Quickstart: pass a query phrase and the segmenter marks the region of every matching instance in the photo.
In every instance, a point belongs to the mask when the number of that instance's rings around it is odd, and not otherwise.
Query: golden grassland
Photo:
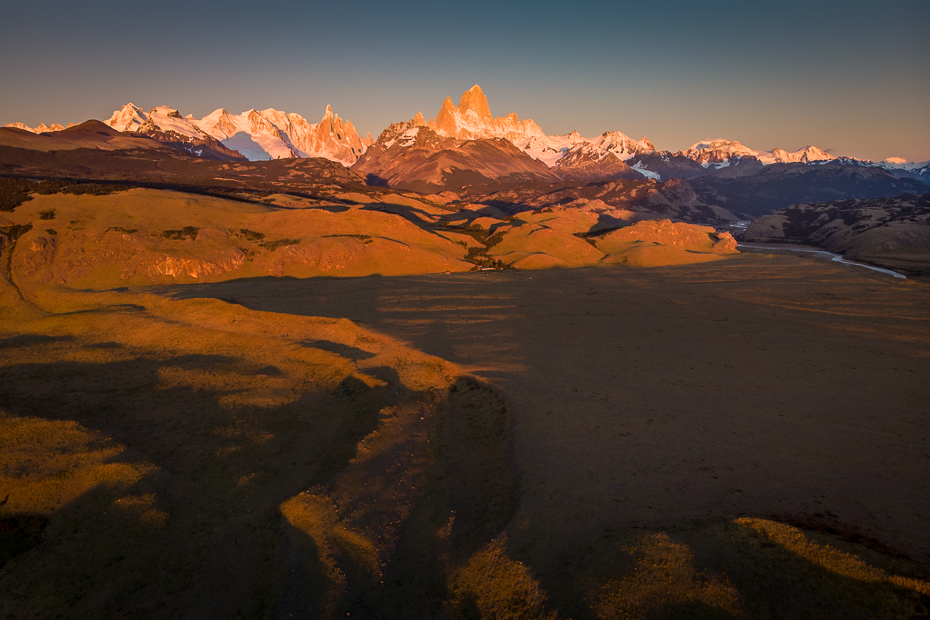
[[[38,194],[9,213],[0,214],[0,241],[18,246],[8,257],[18,285],[58,283],[74,288],[113,288],[118,286],[213,281],[272,275],[292,277],[394,275],[467,271],[492,264],[530,270],[618,263],[648,266],[714,261],[735,251],[735,241],[727,234],[718,235],[712,228],[685,224],[641,222],[626,229],[599,235],[599,216],[594,212],[563,209],[513,218],[491,209],[466,204],[453,208],[393,192],[370,197],[353,191],[318,200],[277,194],[255,203],[165,190],[133,189],[104,195]]]
[[[930,556],[925,488],[928,391],[920,378],[930,373],[930,302],[926,285],[795,256],[741,255],[710,264],[648,270],[609,268],[289,282],[264,279],[162,289],[175,298],[208,296],[275,313],[339,316],[395,336],[489,380],[506,393],[514,416],[514,451],[520,478],[520,508],[505,531],[509,558],[527,567],[551,610],[574,617],[591,617],[596,606],[607,617],[629,607],[632,617],[711,613],[701,587],[715,593],[722,614],[750,617],[844,617],[905,616],[924,605],[922,592],[875,580],[865,583],[791,553],[770,552],[782,546],[734,521],[745,517],[778,523],[829,546],[859,555],[870,565],[926,581],[925,563]],[[674,550],[682,571],[672,582],[697,588],[672,600],[640,585],[651,604],[625,602],[602,589],[614,582],[635,590],[630,579],[648,537],[652,549]],[[739,592],[739,613],[728,593]]]
[[[0,293],[0,502],[0,617],[107,617],[800,618],[913,617],[927,611],[930,592],[926,450],[930,323],[927,288],[793,257],[736,256],[697,265],[640,270],[619,266],[591,269],[303,280],[256,278],[200,285],[112,290],[108,273],[64,283],[25,274],[6,247]],[[36,238],[20,237],[15,253]]]

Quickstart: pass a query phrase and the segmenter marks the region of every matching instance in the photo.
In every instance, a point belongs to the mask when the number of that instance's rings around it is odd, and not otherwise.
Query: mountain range
[[[907,162],[900,158],[891,157],[878,163],[832,155],[813,145],[791,152],[778,148],[760,152],[731,139],[703,140],[680,152],[660,151],[646,137],[636,140],[619,131],[608,131],[588,139],[575,132],[562,135],[549,135],[531,119],[520,119],[515,112],[495,118],[480,86],[475,85],[462,94],[458,106],[447,96],[436,115],[427,121],[420,111],[406,125],[407,138],[424,127],[440,138],[458,140],[447,145],[459,145],[478,140],[505,140],[528,156],[544,164],[553,178],[572,179],[651,178],[658,180],[673,178],[696,178],[730,166],[799,163],[814,165],[833,161],[866,167],[880,167],[898,176],[925,180],[930,178],[930,162]],[[147,111],[129,102],[103,122],[118,131],[141,133],[206,159],[258,161],[281,158],[323,157],[353,167],[376,141],[369,135],[361,137],[351,122],[343,120],[328,107],[320,123],[311,123],[298,114],[271,109],[233,114],[221,108],[200,119],[182,115],[174,108],[159,106]],[[19,122],[7,126],[38,133],[56,132],[65,128],[61,125],[41,125],[33,129]],[[390,149],[400,126],[396,123],[382,132],[381,151]],[[371,172],[371,157],[361,166]]]
[[[163,142],[176,143],[196,155],[210,154],[212,159],[225,159],[241,157],[253,161],[287,158],[321,157],[349,165],[353,164],[372,142],[370,136],[360,137],[352,123],[344,121],[328,106],[320,123],[311,123],[298,114],[269,109],[258,111],[254,109],[235,115],[221,108],[198,120],[191,115],[184,117],[175,109],[165,106],[155,107],[147,113],[130,102],[114,113],[105,123],[117,131],[142,133]],[[217,143],[230,152],[222,153],[231,157],[217,157]]]
[[[790,153],[782,149],[758,152],[734,140],[705,140],[679,152],[659,151],[648,138],[634,139],[616,130],[587,139],[576,132],[549,136],[531,119],[521,119],[515,113],[495,117],[481,88],[477,84],[463,93],[457,105],[447,96],[436,115],[428,119],[419,111],[410,120],[393,123],[374,140],[360,137],[352,123],[339,118],[328,105],[321,122],[311,123],[298,114],[269,109],[232,114],[221,108],[200,119],[182,115],[175,109],[162,105],[147,111],[128,103],[104,121],[91,121],[69,128],[0,127],[0,167],[6,174],[79,178],[131,179],[142,172],[138,158],[119,154],[122,149],[143,149],[150,163],[143,176],[148,183],[164,183],[171,167],[180,166],[203,187],[225,179],[225,173],[212,180],[188,164],[166,163],[181,156],[221,162],[322,161],[341,167],[342,172],[328,170],[329,178],[354,178],[356,183],[444,196],[441,201],[466,201],[499,207],[512,214],[529,208],[583,203],[617,218],[617,209],[637,211],[637,218],[664,217],[709,224],[748,219],[801,202],[880,198],[929,192],[930,162],[912,163],[893,157],[878,164],[853,158],[833,156],[812,145]],[[56,151],[80,149],[82,154],[62,155]],[[117,153],[101,158],[99,149]],[[676,180],[674,191],[665,185]]]

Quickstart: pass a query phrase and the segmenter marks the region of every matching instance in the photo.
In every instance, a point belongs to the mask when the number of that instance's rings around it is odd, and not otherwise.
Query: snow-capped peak
[[[9,123],[4,127],[11,127],[31,132],[37,134],[60,131],[66,128],[65,126],[55,123],[50,126],[43,123],[33,129],[21,122],[16,122],[14,123]],[[66,127],[72,127],[75,123],[71,123]]]
[[[212,137],[251,160],[299,157],[324,157],[349,165],[353,164],[371,143],[370,139],[361,139],[351,123],[345,122],[328,106],[321,122],[314,125],[298,114],[288,113],[271,108],[261,111],[250,109],[238,115],[231,114],[223,107],[198,120],[191,115],[183,117],[176,109],[166,106],[158,106],[145,113],[139,106],[129,103],[113,113],[106,124],[120,131],[133,131],[146,133],[163,132],[194,141]]]
[[[463,93],[457,107],[449,96],[444,101],[435,119],[425,124],[442,136],[464,139],[479,139],[504,138],[529,155],[551,167],[571,152],[578,156],[577,145],[589,145],[583,152],[588,161],[600,161],[610,152],[621,160],[626,160],[635,154],[652,152],[656,150],[648,140],[634,140],[620,132],[607,132],[595,138],[586,139],[575,131],[562,135],[549,136],[531,119],[520,120],[515,112],[502,117],[494,117],[491,113],[487,98],[478,84]],[[411,122],[415,125],[424,124],[423,115],[418,113]]]
[[[779,148],[775,148],[768,152],[764,152],[760,153],[759,158],[764,164],[779,163],[809,163],[821,161],[829,161],[836,158],[817,147],[809,145],[793,152],[788,152]]]
[[[731,158],[754,157],[758,158],[759,152],[753,150],[734,140],[720,139],[703,140],[694,144],[681,154],[699,163],[705,168],[712,167],[718,168],[730,165]]]
[[[504,117],[492,117],[487,99],[480,87],[476,84],[462,95],[459,106],[453,104],[451,98],[447,97],[434,121],[427,126],[443,136],[470,139],[505,138],[515,144],[533,137],[544,137],[545,135],[541,128],[531,119],[520,121],[517,115],[512,113]]]
[[[889,157],[880,162],[880,166],[888,170],[895,170],[912,171],[930,168],[930,161],[910,162],[901,157]]]
[[[608,131],[595,138],[586,141],[615,155],[621,160],[625,161],[635,155],[655,152],[655,147],[645,137],[641,140],[635,140],[619,131]]]
[[[806,146],[794,152],[788,152],[780,148],[776,148],[770,151],[757,151],[745,146],[738,141],[723,139],[715,139],[698,142],[679,154],[701,163],[703,167],[717,169],[731,165],[733,159],[740,159],[746,157],[752,157],[767,165],[777,163],[807,163],[828,161],[836,158],[815,146]]]
[[[118,131],[137,131],[145,122],[147,117],[141,108],[130,102],[124,105],[121,109],[114,111],[109,119],[104,123]]]

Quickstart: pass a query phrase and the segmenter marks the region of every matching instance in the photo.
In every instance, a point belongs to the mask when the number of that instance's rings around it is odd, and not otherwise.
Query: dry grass
[[[336,197],[294,209],[278,209],[259,204],[162,190],[134,189],[107,195],[38,195],[9,214],[9,230],[25,230],[10,257],[14,281],[27,292],[42,284],[55,283],[78,289],[104,289],[130,285],[188,283],[265,276],[341,276],[400,275],[466,271],[491,261],[522,269],[593,266],[602,262],[623,262],[632,266],[652,266],[712,260],[721,257],[720,248],[709,241],[707,228],[680,223],[657,228],[643,223],[599,237],[596,243],[579,238],[598,226],[598,216],[590,211],[563,209],[548,213],[525,214],[522,219],[479,217],[467,210],[453,216],[423,200],[394,195],[349,199]],[[51,231],[38,223],[54,212],[56,227]],[[663,251],[642,252],[635,244],[656,243]],[[623,237],[623,252],[616,240]]]
[[[95,616],[316,616],[441,617],[910,617],[926,608],[927,568],[770,521],[732,518],[808,500],[811,470],[840,490],[826,507],[845,506],[837,462],[855,473],[855,499],[883,473],[842,455],[869,449],[847,430],[868,421],[855,406],[873,395],[835,405],[837,391],[821,396],[803,378],[816,372],[824,385],[847,385],[838,367],[870,360],[876,403],[892,394],[904,412],[883,420],[883,429],[910,428],[925,394],[911,377],[926,364],[925,298],[919,289],[878,289],[875,281],[844,280],[835,270],[815,281],[785,260],[747,258],[685,271],[661,270],[647,277],[618,269],[523,274],[470,275],[428,280],[289,282],[286,296],[274,292],[267,281],[237,285],[222,296],[259,298],[269,312],[212,299],[170,300],[140,290],[89,292],[33,282],[22,300],[8,280],[0,281],[0,349],[0,502],[9,491],[0,524],[0,614],[16,617]],[[880,454],[894,454],[895,475],[906,479],[914,444],[868,432]],[[890,540],[920,549],[925,536],[900,510]],[[461,366],[426,351],[492,371],[509,395],[464,372]],[[918,506],[912,495],[887,491],[889,506]],[[320,315],[362,317],[396,339],[350,321]],[[761,353],[732,347],[733,339],[755,342]],[[822,453],[839,441],[844,454]],[[786,417],[802,400],[801,418]],[[762,329],[780,312],[771,334]],[[321,286],[304,297],[301,286]]]
[[[490,620],[519,619],[553,619],[558,617],[557,613],[549,607],[546,594],[532,575],[527,566],[508,557],[506,549],[507,541],[506,536],[501,536],[476,553],[459,569],[451,575],[453,597],[451,615],[455,617],[476,617]]]
[[[1,510],[8,513],[34,513],[50,515],[95,487],[105,485],[118,489],[126,489],[144,477],[155,472],[157,467],[143,462],[129,463],[113,461],[126,449],[111,438],[82,427],[76,421],[14,416],[0,411],[0,491],[10,498]]]
[[[719,609],[736,616],[742,616],[742,606],[739,593],[725,575],[699,570],[694,566],[694,557],[688,546],[674,541],[666,533],[648,534],[635,544],[624,550],[636,559],[634,567],[621,578],[609,580],[601,585],[592,603],[592,608],[597,618],[604,619],[614,618],[635,620],[653,617],[654,613],[673,608],[698,608]]]
[[[173,301],[134,292],[77,293],[50,285],[33,287],[29,302],[18,299],[12,286],[0,290],[11,308],[22,310],[3,323],[0,365],[0,492],[11,494],[0,522],[0,614],[28,617],[63,613],[119,615],[125,610],[157,616],[263,614],[275,609],[342,617],[360,600],[383,609],[394,609],[405,600],[421,599],[427,616],[442,606],[452,549],[468,553],[487,541],[483,532],[500,531],[511,516],[485,497],[465,518],[481,524],[480,532],[441,532],[455,508],[479,487],[458,488],[471,474],[485,481],[488,467],[497,472],[509,435],[461,434],[449,420],[460,407],[448,392],[461,372],[456,366],[347,321],[261,313],[214,300]],[[461,392],[470,396],[472,418],[478,429],[508,427],[481,417],[506,415],[495,396],[486,408],[475,398],[484,388],[474,380]],[[399,582],[409,592],[400,599],[390,594]],[[48,521],[32,523],[30,514],[47,515]],[[421,576],[422,566],[432,565],[437,570]],[[240,564],[256,568],[239,573]]]
[[[838,575],[866,583],[884,583],[907,589],[925,596],[930,596],[930,582],[892,574],[881,568],[867,564],[861,557],[842,551],[831,545],[817,542],[800,530],[789,525],[769,520],[753,518],[740,518],[734,522],[750,530],[762,539],[769,540],[809,562]]]
[[[927,291],[919,286],[863,276],[838,266],[794,258],[745,255],[714,263],[646,271],[616,268],[383,279],[223,284],[198,288],[196,294],[236,298],[249,307],[277,312],[348,316],[493,378],[505,393],[515,424],[503,433],[513,433],[520,478],[520,509],[507,528],[507,557],[523,564],[547,594],[550,608],[573,618],[594,618],[590,605],[604,595],[601,584],[633,583],[634,549],[643,547],[644,533],[666,537],[691,559],[692,589],[664,607],[657,593],[651,614],[685,617],[733,617],[722,592],[736,591],[745,618],[836,618],[903,617],[920,612],[922,594],[883,582],[863,582],[823,568],[730,522],[744,514],[783,514],[842,530],[847,526],[921,561],[897,565],[881,554],[861,554],[837,541],[818,539],[890,575],[925,581],[927,548],[924,446],[916,429],[925,429],[928,334]],[[464,464],[460,511],[428,522],[453,538],[465,531],[483,531],[481,545],[450,557],[437,571],[457,570],[498,535],[467,515],[469,491],[494,485],[504,471],[481,465],[505,460],[488,451],[468,462],[465,449],[453,461]],[[503,429],[475,424],[472,446]],[[718,607],[697,595],[706,583],[717,583]],[[461,398],[459,412],[446,419],[467,419],[469,398]]]

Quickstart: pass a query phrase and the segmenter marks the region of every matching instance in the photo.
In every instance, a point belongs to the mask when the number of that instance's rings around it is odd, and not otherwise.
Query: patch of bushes
[[[476,268],[488,268],[504,270],[513,268],[503,263],[502,259],[493,259],[487,255],[488,247],[475,247],[468,248],[468,252],[464,259],[476,265]]]
[[[6,227],[0,227],[0,232],[4,233],[10,237],[14,241],[33,228],[31,224],[23,224],[19,225],[14,225]]]
[[[465,225],[456,225],[445,223],[441,225],[447,229],[453,231],[469,235],[470,236],[480,243],[485,243],[488,235],[486,231],[478,225],[473,223]]]
[[[108,195],[114,193],[129,190],[128,186],[116,184],[98,183],[76,183],[71,181],[61,180],[46,180],[32,184],[32,192],[45,195],[58,194],[87,195]]]
[[[12,211],[24,202],[31,199],[31,194],[51,195],[60,193],[78,195],[88,194],[93,195],[105,195],[130,189],[130,187],[125,185],[101,183],[80,183],[64,180],[48,180],[33,182],[23,178],[0,178],[0,211]],[[42,220],[54,218],[42,216]]]
[[[784,227],[784,234],[786,239],[791,239],[807,241],[812,230],[814,222],[822,213],[818,211],[794,206],[784,210],[783,213],[786,220]]]
[[[301,239],[281,239],[276,241],[271,241],[259,244],[264,248],[273,251],[279,247],[283,247],[300,244]]]
[[[503,231],[499,231],[488,237],[485,243],[487,248],[489,249],[500,243],[503,239],[504,235]]]
[[[126,234],[133,234],[139,231],[136,229],[127,229],[123,227],[115,226],[113,227],[109,227],[106,232],[115,231],[122,232]]]
[[[264,234],[256,231],[252,231],[244,228],[239,230],[239,236],[249,241],[257,242],[262,240],[265,236]]]
[[[56,211],[55,209],[44,210],[40,211],[39,215],[41,220],[51,220],[55,219],[55,215]]]
[[[13,178],[0,178],[0,212],[11,212],[22,203],[31,199],[30,193],[32,185],[27,179]]]
[[[166,230],[157,235],[166,239],[179,240],[188,239],[195,240],[200,229],[198,227],[188,226],[178,230]]]

